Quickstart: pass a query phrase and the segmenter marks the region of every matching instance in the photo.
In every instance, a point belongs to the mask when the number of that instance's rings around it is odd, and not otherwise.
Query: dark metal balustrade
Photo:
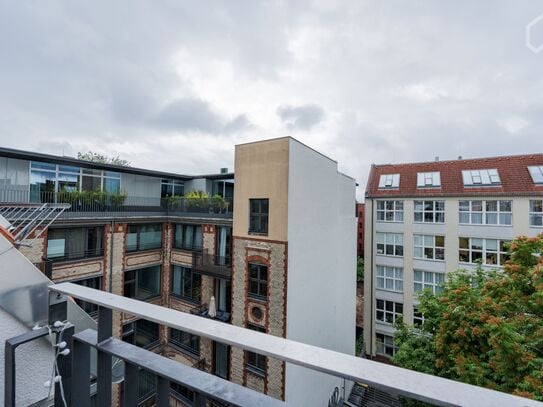
[[[204,274],[223,279],[232,279],[232,259],[230,256],[226,257],[213,255],[209,251],[205,250],[203,251],[194,253],[193,258],[193,271],[199,273]]]

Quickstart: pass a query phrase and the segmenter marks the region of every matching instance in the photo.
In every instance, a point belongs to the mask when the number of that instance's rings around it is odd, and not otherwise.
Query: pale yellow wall
[[[287,241],[288,205],[289,140],[289,139],[283,138],[239,145],[235,146],[235,189],[233,231],[234,236],[259,238],[272,240]],[[269,223],[267,236],[248,235],[249,217],[249,202],[250,198],[269,198]]]

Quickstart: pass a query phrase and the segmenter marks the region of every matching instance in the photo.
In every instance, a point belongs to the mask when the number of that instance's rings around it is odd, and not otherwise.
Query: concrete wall
[[[161,179],[159,178],[140,175],[133,174],[121,173],[121,190],[125,191],[130,196],[136,197],[161,198]]]
[[[356,252],[355,181],[337,172],[337,163],[296,141],[290,138],[288,194],[288,240],[289,244],[288,265],[287,314],[287,338],[353,355],[355,348],[356,276]],[[325,405],[336,386],[341,389],[344,380],[287,364],[286,371],[286,403],[298,406],[308,406]]]

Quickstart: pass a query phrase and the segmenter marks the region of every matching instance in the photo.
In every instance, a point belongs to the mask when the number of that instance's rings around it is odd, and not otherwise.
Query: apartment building
[[[231,324],[352,354],[355,336],[355,262],[356,256],[355,181],[337,171],[337,163],[293,139],[289,137],[235,146],[235,174],[224,170],[217,174],[192,176],[82,161],[77,159],[0,148],[0,201],[4,205],[52,203],[71,205],[47,229],[41,228],[21,242],[20,251],[55,282],[71,282]],[[128,342],[296,405],[325,404],[336,386],[345,386],[344,381],[207,339],[118,312],[114,312],[114,336]],[[153,405],[156,386],[154,375],[141,370],[139,382],[140,405]],[[191,405],[195,394],[181,385],[171,385],[171,405]],[[80,301],[79,305],[92,316],[96,316],[97,306]],[[119,402],[122,397],[122,386],[116,384],[113,397]]]
[[[520,235],[535,236],[543,231],[543,154],[526,155],[420,163],[373,165],[367,182],[365,207],[365,243],[364,336],[366,354],[390,357],[395,353],[393,323],[400,314],[408,324],[421,323],[423,316],[417,310],[417,292],[427,288],[438,293],[446,274],[459,269],[474,269],[480,261],[483,269],[500,268],[508,258],[506,243]]]

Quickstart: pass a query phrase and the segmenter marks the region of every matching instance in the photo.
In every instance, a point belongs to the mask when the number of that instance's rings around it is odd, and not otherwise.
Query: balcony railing
[[[65,218],[70,218],[86,216],[118,216],[123,213],[128,213],[133,216],[138,214],[145,215],[155,214],[165,216],[174,216],[189,215],[211,217],[228,218],[232,217],[232,204],[231,200],[216,197],[206,198],[195,198],[173,197],[164,198],[158,197],[141,197],[95,192],[35,192],[27,190],[18,190],[0,189],[0,205],[18,205],[48,203],[61,203],[71,205],[60,217]]]
[[[112,355],[125,361],[124,392],[126,405],[136,405],[137,392],[127,390],[137,388],[138,371],[140,367],[157,375],[157,392],[156,405],[168,406],[171,381],[187,387],[196,393],[195,407],[204,406],[207,399],[239,406],[283,406],[287,404],[272,398],[116,339],[112,338],[112,310],[124,312],[160,324],[254,352],[313,370],[356,382],[365,383],[379,389],[401,396],[441,406],[476,406],[485,407],[508,406],[512,407],[541,406],[539,402],[479,387],[384,364],[227,324],[147,303],[69,283],[49,286],[51,291],[99,305],[98,331],[86,330],[74,335],[71,345],[74,365],[78,368],[71,370],[63,367],[69,386],[64,387],[74,405],[85,407],[90,406],[89,385],[90,368],[89,357],[90,347],[97,348],[98,357],[96,405],[107,406],[111,404],[111,381]],[[14,383],[13,371],[6,369],[6,383]]]
[[[231,256],[218,256],[211,254],[209,251],[205,250],[201,252],[194,253],[193,258],[193,271],[223,279],[231,279],[232,275],[232,260]]]
[[[213,319],[224,322],[228,322],[230,319],[230,313],[225,311],[216,310],[214,318],[209,315],[209,308],[207,303],[204,303],[190,309],[191,314],[200,316]]]

